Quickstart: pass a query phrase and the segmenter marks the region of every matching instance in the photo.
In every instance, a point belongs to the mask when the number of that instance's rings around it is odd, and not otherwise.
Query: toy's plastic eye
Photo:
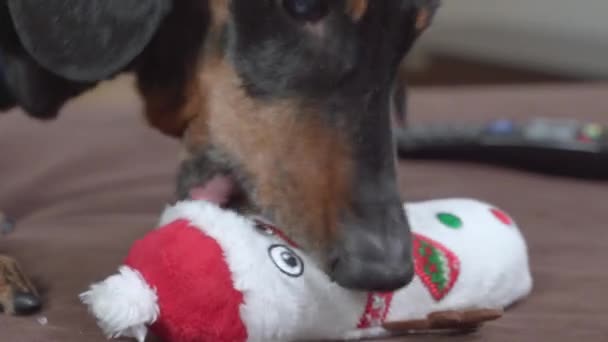
[[[304,264],[302,260],[293,250],[286,246],[282,245],[274,245],[269,248],[269,255],[271,259],[280,271],[287,275],[291,277],[299,277],[303,274],[304,270]]]
[[[299,20],[310,21],[317,21],[326,16],[329,10],[328,0],[283,0],[283,5],[287,12],[294,18]]]

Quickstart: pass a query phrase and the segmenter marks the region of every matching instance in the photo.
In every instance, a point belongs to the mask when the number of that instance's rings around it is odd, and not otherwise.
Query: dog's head
[[[150,123],[167,134],[183,137],[191,154],[202,153],[238,178],[248,202],[283,227],[290,227],[292,237],[317,254],[328,272],[342,285],[358,289],[387,290],[403,286],[413,277],[408,229],[398,192],[391,122],[391,100],[396,92],[397,68],[414,41],[429,22],[439,0],[63,0],[8,0],[0,6],[3,25],[0,42],[8,83],[18,102],[33,115],[52,118],[65,100],[120,72],[135,71]]]

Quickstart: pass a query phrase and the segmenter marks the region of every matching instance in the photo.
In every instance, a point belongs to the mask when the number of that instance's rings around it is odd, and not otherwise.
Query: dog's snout
[[[330,275],[340,285],[349,289],[372,291],[389,291],[398,289],[408,284],[412,280],[414,273],[411,250],[411,237],[409,227],[401,206],[396,207],[381,215],[361,218],[354,222],[346,222],[343,237],[332,252]]]
[[[406,258],[394,259],[399,261],[388,262],[381,259],[374,261],[366,260],[350,255],[342,255],[336,259],[332,273],[332,277],[336,283],[346,288],[365,291],[389,291],[396,290],[403,287],[409,283],[413,277],[413,267],[410,259]]]

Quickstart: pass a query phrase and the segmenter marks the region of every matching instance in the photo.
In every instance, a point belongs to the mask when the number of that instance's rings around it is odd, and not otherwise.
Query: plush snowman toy
[[[166,209],[159,228],[135,243],[119,272],[92,287],[80,296],[108,337],[131,337],[143,342],[149,329],[167,342],[214,341],[295,341],[355,339],[392,336],[412,332],[475,328],[482,322],[499,318],[505,307],[525,297],[532,288],[526,244],[514,221],[504,212],[486,203],[467,199],[447,199],[408,204],[404,206],[414,234],[413,247],[416,275],[412,283],[401,290],[387,293],[366,293],[347,290],[332,282],[309,257],[271,225],[243,217],[203,201],[182,202]]]

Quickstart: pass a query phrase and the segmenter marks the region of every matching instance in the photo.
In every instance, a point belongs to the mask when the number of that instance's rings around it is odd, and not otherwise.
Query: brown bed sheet
[[[48,123],[34,122],[17,113],[0,116],[0,207],[18,220],[18,228],[13,234],[0,238],[0,252],[15,255],[41,286],[45,295],[45,310],[38,315],[24,318],[0,317],[0,342],[77,341],[105,341],[94,323],[76,297],[88,284],[114,272],[132,242],[152,227],[164,205],[171,195],[177,158],[178,145],[144,126],[138,112],[140,103],[129,91],[119,86],[86,97],[71,105],[59,121]],[[608,341],[608,183],[559,178],[496,167],[463,163],[406,161],[401,163],[402,193],[411,200],[445,197],[474,197],[491,202],[509,211],[519,222],[529,242],[536,289],[531,297],[508,312],[503,319],[490,323],[473,335],[443,337],[408,337],[411,341]],[[468,88],[412,90],[411,120],[472,120],[515,114],[522,118],[534,115],[572,117],[598,120],[608,124],[608,85],[554,86]]]

